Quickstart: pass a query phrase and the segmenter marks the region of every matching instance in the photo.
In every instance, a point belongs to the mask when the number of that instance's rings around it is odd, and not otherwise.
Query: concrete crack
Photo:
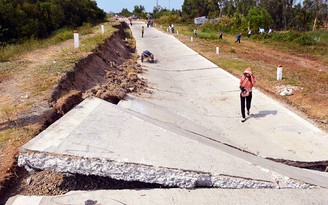
[[[218,176],[210,173],[161,167],[157,167],[148,165],[122,162],[119,162],[107,159],[91,158],[76,157],[61,155],[52,155],[47,153],[29,152],[22,152],[18,159],[19,166],[27,166],[34,169],[51,170],[66,173],[76,173],[84,175],[93,175],[112,178],[117,180],[132,181],[138,181],[146,183],[152,183],[161,184],[165,186],[172,187],[188,188],[203,187],[227,188],[234,189],[251,188],[255,189],[262,188],[279,188],[276,183],[267,181],[231,176]]]

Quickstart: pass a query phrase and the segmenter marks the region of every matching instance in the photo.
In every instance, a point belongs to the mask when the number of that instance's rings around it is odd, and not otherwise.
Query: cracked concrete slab
[[[241,123],[239,95],[239,80],[195,52],[180,42],[170,34],[163,33],[154,28],[149,28],[144,31],[147,35],[143,38],[139,37],[141,26],[132,26],[132,31],[137,41],[137,49],[139,53],[146,49],[151,51],[160,62],[156,64],[142,63],[148,70],[142,77],[146,78],[150,83],[153,93],[149,95],[145,94],[140,99],[161,107],[210,130],[215,131],[221,135],[213,136],[213,140],[228,142],[232,145],[265,158],[281,159],[304,162],[328,162],[327,152],[328,148],[328,134],[319,128],[305,117],[299,115],[292,110],[255,89],[253,95],[251,114],[249,118],[245,123]],[[131,105],[125,107],[145,115],[164,121],[159,115],[146,106]],[[213,53],[215,49],[213,44]]]
[[[261,205],[265,204],[276,205],[283,205],[287,204],[291,205],[310,204],[323,205],[328,204],[328,189],[310,190],[292,190],[288,189],[282,190],[268,190],[264,189],[258,190],[250,189],[236,190],[200,189],[193,190],[179,189],[155,189],[153,190],[121,190],[105,191],[105,190],[85,192],[71,192],[61,196],[16,196],[9,199],[6,205],[46,205],[69,204],[83,204],[88,205],[107,204],[116,205],[127,204],[132,205],[136,204],[151,205],[155,204],[160,205],[174,204],[179,205],[219,204],[230,205],[240,204],[249,205]]]
[[[105,176],[120,180],[162,184],[166,186],[190,188],[197,186],[228,188],[311,188],[313,183],[307,183],[296,178],[282,178],[274,172],[269,171],[236,156],[187,137],[177,128],[168,129],[152,122],[151,120],[143,119],[116,105],[111,104],[98,98],[88,98],[21,148],[18,160],[19,165],[34,169],[49,170],[87,175]]]

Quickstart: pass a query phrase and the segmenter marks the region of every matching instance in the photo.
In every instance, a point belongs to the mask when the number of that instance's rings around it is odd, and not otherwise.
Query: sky
[[[152,12],[154,7],[155,5],[156,7],[156,2],[158,1],[158,6],[159,4],[162,8],[173,9],[181,9],[182,3],[183,5],[184,0],[101,0],[96,0],[98,7],[102,9],[106,12],[107,12],[111,11],[116,13],[121,12],[123,8],[127,8],[131,13],[134,9],[134,5],[143,5],[145,8],[146,12]]]

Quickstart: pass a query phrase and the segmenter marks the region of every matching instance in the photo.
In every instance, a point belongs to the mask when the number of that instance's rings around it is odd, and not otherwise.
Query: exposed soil
[[[149,186],[138,182],[124,183],[113,180],[98,177],[72,176],[66,176],[60,173],[55,173],[48,171],[44,171],[31,174],[16,166],[16,156],[19,147],[62,116],[87,97],[94,96],[105,100],[112,103],[117,103],[124,98],[126,94],[132,92],[137,93],[148,92],[146,88],[147,84],[146,80],[139,78],[138,74],[144,71],[136,61],[137,57],[134,53],[135,49],[133,45],[125,40],[125,34],[126,24],[122,23],[117,32],[116,32],[92,53],[86,54],[85,58],[76,63],[73,67],[71,71],[62,76],[57,85],[41,95],[33,95],[19,85],[23,82],[28,82],[30,69],[42,62],[51,61],[51,57],[54,53],[58,52],[68,44],[73,44],[72,40],[66,42],[61,44],[44,49],[37,50],[19,57],[12,61],[28,62],[26,66],[19,68],[19,72],[10,78],[3,79],[0,83],[1,96],[0,97],[0,106],[6,106],[12,104],[19,106],[25,99],[33,102],[33,106],[21,110],[10,119],[0,119],[0,131],[4,132],[7,131],[27,129],[30,132],[26,138],[17,140],[10,140],[6,143],[0,143],[0,204],[4,203],[10,196],[18,194],[33,195],[47,194],[50,195],[66,193],[69,190],[75,190],[79,189],[86,190],[100,188],[145,187]]]
[[[88,176],[76,174],[69,174],[59,173],[47,170],[38,172],[29,173],[23,168],[17,168],[17,176],[15,180],[7,184],[6,188],[6,192],[4,195],[3,200],[9,197],[17,194],[26,195],[51,196],[57,195],[61,195],[67,193],[71,191],[95,190],[128,189],[139,189],[162,188],[169,188],[159,184],[150,184],[141,182],[133,181],[126,181],[111,179],[106,177],[94,176],[92,175]],[[5,201],[0,201],[0,204],[5,203]]]

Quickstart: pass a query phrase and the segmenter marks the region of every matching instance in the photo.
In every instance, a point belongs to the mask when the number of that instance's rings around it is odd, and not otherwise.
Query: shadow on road
[[[259,111],[259,113],[253,114],[252,115],[253,118],[263,118],[267,116],[268,115],[272,115],[270,114],[275,115],[277,114],[277,110],[265,110],[263,111]]]

